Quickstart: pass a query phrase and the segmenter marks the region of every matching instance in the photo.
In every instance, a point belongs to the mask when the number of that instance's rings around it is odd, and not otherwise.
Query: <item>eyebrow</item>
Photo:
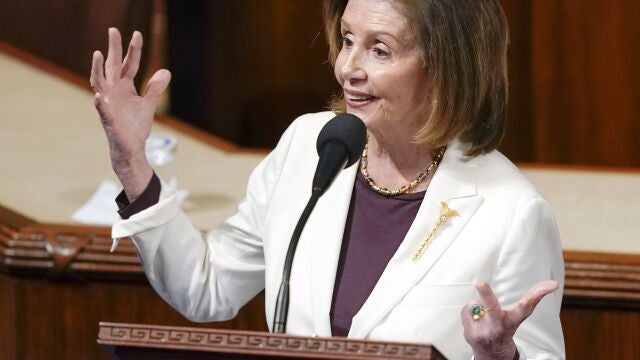
[[[366,32],[367,36],[371,36],[375,37],[381,35],[387,36],[391,38],[395,41],[401,43],[402,41],[397,37],[389,32],[382,30],[374,30],[372,31],[368,31]],[[341,24],[341,28],[346,27],[350,27],[350,23],[346,22],[342,17],[340,23]]]

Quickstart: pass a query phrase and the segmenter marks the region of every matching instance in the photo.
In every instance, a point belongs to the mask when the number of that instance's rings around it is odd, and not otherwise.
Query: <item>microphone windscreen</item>
[[[357,162],[363,152],[366,140],[366,127],[361,119],[354,115],[346,113],[338,115],[329,121],[321,130],[318,136],[316,146],[319,154],[324,145],[330,142],[335,141],[342,143],[348,151],[349,158],[344,168],[346,168]]]

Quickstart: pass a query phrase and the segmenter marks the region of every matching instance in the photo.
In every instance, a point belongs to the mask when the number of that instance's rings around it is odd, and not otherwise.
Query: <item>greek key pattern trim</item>
[[[105,323],[101,322],[98,343],[108,345],[131,346],[139,346],[170,349],[185,349],[203,351],[228,353],[293,354],[304,355],[309,358],[315,353],[324,358],[331,354],[335,354],[338,358],[342,358],[346,355],[354,359],[360,358],[365,359],[377,358],[382,359],[431,359],[434,353],[429,345],[382,342],[372,342],[361,340],[354,340],[339,338],[310,338],[275,334],[240,331],[157,326],[152,326]]]

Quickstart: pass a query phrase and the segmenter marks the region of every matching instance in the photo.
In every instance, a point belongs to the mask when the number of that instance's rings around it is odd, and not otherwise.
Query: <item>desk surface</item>
[[[109,163],[106,140],[92,104],[92,95],[87,89],[70,83],[0,52],[0,170],[0,205],[42,223],[72,224],[71,214],[87,201],[103,179],[116,180]],[[526,166],[522,169],[550,203],[556,215],[565,250],[628,253],[640,253],[640,170],[621,172],[588,170],[554,167]],[[243,196],[249,173],[265,155],[257,153],[226,152],[175,128],[156,123],[153,130],[173,134],[178,140],[177,162],[179,185],[191,193],[183,208],[198,228],[207,229],[215,226],[234,211],[237,203]]]
[[[118,181],[112,171],[108,156],[108,146],[92,102],[93,95],[84,88],[76,86],[6,55],[0,52],[0,168],[3,174],[0,178],[0,204],[39,222],[52,223],[72,223],[71,214],[86,202],[104,179]],[[197,227],[204,229],[215,226],[234,211],[237,203],[243,196],[248,175],[264,155],[243,153],[228,153],[173,128],[156,123],[153,130],[172,134],[178,138],[178,148],[176,157],[179,186],[189,190],[191,194],[183,206]]]

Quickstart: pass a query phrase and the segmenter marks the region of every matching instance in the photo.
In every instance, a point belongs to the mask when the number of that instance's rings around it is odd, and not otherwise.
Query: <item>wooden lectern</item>
[[[446,358],[430,345],[405,343],[384,342],[338,338],[305,337],[259,332],[148,325],[100,322],[98,342],[114,359],[126,360],[131,359],[293,359],[407,359],[446,360]]]

